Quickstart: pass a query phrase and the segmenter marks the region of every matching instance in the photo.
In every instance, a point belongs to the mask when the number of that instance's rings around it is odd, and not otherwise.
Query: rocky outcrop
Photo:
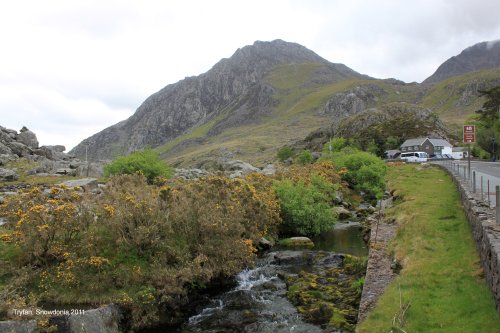
[[[439,66],[435,73],[422,82],[424,84],[434,84],[445,80],[451,77],[467,73],[484,69],[489,69],[500,68],[500,42],[498,39],[497,41],[483,42],[472,46],[464,50],[458,55],[452,57]]]
[[[449,140],[453,138],[448,129],[439,118],[431,110],[407,103],[390,103],[377,108],[370,108],[347,117],[343,117],[332,122],[330,126],[326,126],[311,133],[302,141],[295,143],[297,147],[320,151],[325,143],[330,139],[335,137],[339,137],[355,139],[362,147],[366,147],[370,142],[374,142],[379,145],[383,145],[388,137],[392,136],[402,141],[410,138],[426,136],[442,138]]]
[[[147,98],[131,117],[102,131],[83,141],[70,152],[81,158],[84,156],[86,147],[91,160],[113,157],[120,154],[127,154],[148,146],[155,147],[170,141],[191,129],[212,121],[208,135],[214,135],[229,127],[254,122],[267,113],[274,104],[274,88],[264,80],[264,75],[278,65],[318,63],[319,80],[324,84],[349,79],[366,77],[343,65],[331,63],[301,45],[280,40],[270,42],[258,42],[237,50],[232,57],[220,61],[207,72],[196,77],[189,77],[177,83],[169,85]]]
[[[367,107],[372,105],[379,100],[379,98],[387,93],[384,89],[377,85],[371,84],[360,86],[345,92],[338,93],[331,97],[326,103],[324,109],[324,113],[331,116],[336,120],[356,114],[364,111]]]
[[[66,148],[61,145],[54,145],[40,146],[35,133],[24,127],[19,132],[0,126],[0,166],[5,166],[10,161],[14,161],[23,158],[35,162],[37,166],[27,172],[30,175],[58,175],[81,176],[103,176],[103,166],[109,161],[99,161],[90,163],[86,163],[78,159],[73,155],[65,153]],[[10,181],[18,179],[15,170],[9,170],[9,172],[3,170],[0,174],[0,181]]]

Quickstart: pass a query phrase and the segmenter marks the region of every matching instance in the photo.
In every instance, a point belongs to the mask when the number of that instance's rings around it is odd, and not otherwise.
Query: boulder
[[[39,156],[42,156],[48,159],[53,160],[55,157],[54,151],[50,149],[46,146],[41,146],[40,148],[36,149],[33,150],[33,153]]]
[[[274,246],[274,242],[272,242],[266,238],[264,237],[262,237],[259,241],[258,246],[260,249],[267,250]]]
[[[33,148],[31,149],[36,149],[39,147],[39,143],[35,134],[31,131],[25,127],[23,127],[20,132],[17,136],[16,138],[18,142],[22,143],[28,147]]]
[[[77,171],[77,176],[92,177],[102,177],[104,174],[104,166],[110,163],[108,162],[110,161],[98,161],[96,162],[92,162],[87,165],[86,163],[82,162],[84,164],[82,164],[76,169]]]
[[[312,265],[313,255],[310,251],[281,251],[275,253],[271,264],[284,265],[292,265],[301,266]]]
[[[32,150],[29,147],[22,143],[13,141],[11,142],[6,143],[6,146],[11,149],[12,153],[20,157],[24,157],[28,156],[32,154]]]
[[[19,177],[15,171],[8,169],[0,168],[0,181],[14,181],[18,179]]]
[[[0,154],[13,154],[12,150],[0,141]]]
[[[178,177],[186,179],[196,179],[201,177],[210,175],[211,174],[207,170],[195,168],[189,169],[185,169],[177,168],[173,171],[175,171],[174,177]]]
[[[65,186],[70,188],[75,187],[80,187],[84,189],[86,191],[90,191],[98,188],[97,178],[83,178],[85,179],[69,180],[65,181],[58,184],[56,185],[65,185]]]
[[[37,330],[37,322],[36,320],[32,320],[26,321],[19,320],[13,321],[0,321],[0,332],[7,333],[35,333]]]
[[[302,248],[310,248],[314,247],[314,242],[313,244],[312,240],[307,237],[290,237],[292,238],[288,238],[281,240],[280,239],[279,245],[286,247],[290,247],[295,248],[299,247]]]
[[[69,168],[58,168],[55,173],[61,175],[76,176],[77,173],[76,170]]]
[[[45,146],[41,146],[53,151],[63,153],[66,149],[64,145],[49,145]]]
[[[119,308],[115,305],[111,304],[102,308],[87,310],[82,314],[69,316],[68,320],[69,326],[69,331],[72,333],[85,333],[89,332],[112,333],[120,333],[119,324],[122,318]]]
[[[241,171],[243,175],[249,173],[253,172],[257,172],[261,171],[257,168],[246,162],[238,160],[230,160],[222,163],[223,169],[227,171]]]
[[[347,209],[346,208],[341,206],[334,207],[334,209],[337,216],[340,220],[344,220],[349,218],[352,217],[352,213]]]
[[[261,173],[265,174],[266,175],[274,175],[276,173],[276,169],[273,164],[268,164],[262,169]]]

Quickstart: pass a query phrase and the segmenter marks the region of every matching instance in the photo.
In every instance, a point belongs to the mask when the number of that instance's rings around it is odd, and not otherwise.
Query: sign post
[[[470,181],[470,168],[471,160],[470,144],[475,142],[475,126],[473,125],[464,125],[463,128],[463,143],[467,143],[468,149],[468,155],[467,153],[468,161],[468,177]]]

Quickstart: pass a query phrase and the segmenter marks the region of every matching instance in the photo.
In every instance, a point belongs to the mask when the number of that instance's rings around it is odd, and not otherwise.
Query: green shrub
[[[274,188],[281,204],[281,213],[286,233],[295,233],[301,235],[316,235],[333,227],[336,221],[335,216],[329,204],[329,197],[312,184],[306,185],[302,182],[294,183],[290,180],[286,179],[276,183]]]
[[[373,154],[346,147],[342,151],[333,154],[331,158],[339,169],[345,168],[345,172],[343,172],[343,179],[349,182],[357,190],[366,192],[369,195],[380,200],[385,190],[385,177],[387,170],[385,162]]]
[[[293,156],[293,150],[289,147],[285,146],[285,147],[280,148],[277,153],[277,156],[280,161],[283,162],[289,158]]]
[[[311,164],[312,163],[314,159],[310,150],[304,149],[297,157],[297,163],[301,165]]]
[[[135,152],[127,156],[118,157],[118,158],[104,168],[104,174],[106,177],[114,175],[142,173],[151,185],[156,177],[170,177],[173,173],[172,169],[159,159],[159,154],[151,149],[146,149],[144,150]]]

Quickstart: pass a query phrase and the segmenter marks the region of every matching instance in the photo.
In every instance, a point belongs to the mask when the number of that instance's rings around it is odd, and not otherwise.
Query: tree
[[[482,109],[475,111],[479,116],[479,120],[486,128],[490,128],[494,126],[495,122],[499,121],[500,105],[500,86],[498,86],[488,90],[479,90],[479,96],[486,97],[486,101],[483,104]]]
[[[500,122],[499,118],[500,108],[500,86],[498,86],[487,90],[479,91],[480,96],[486,97],[486,100],[483,104],[482,108],[475,112],[478,114],[477,123],[478,128],[477,133],[477,142],[479,146],[490,154],[495,161],[498,158],[499,154],[498,144],[500,139]]]

